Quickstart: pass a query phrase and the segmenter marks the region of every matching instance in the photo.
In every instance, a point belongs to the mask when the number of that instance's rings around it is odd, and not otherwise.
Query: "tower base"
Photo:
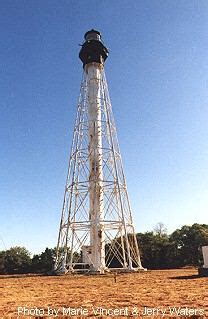
[[[142,267],[140,269],[139,267],[135,268],[127,268],[129,267],[123,268],[107,268],[99,270],[96,270],[90,267],[90,265],[88,264],[78,263],[80,264],[77,264],[72,268],[67,269],[67,268],[62,269],[58,270],[54,270],[54,274],[58,275],[71,274],[78,274],[97,275],[101,275],[111,273],[133,273],[147,271],[147,269]]]

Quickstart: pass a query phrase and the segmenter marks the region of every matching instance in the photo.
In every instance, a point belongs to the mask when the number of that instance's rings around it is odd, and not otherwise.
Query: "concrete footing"
[[[198,272],[199,276],[201,276],[208,277],[208,268],[200,267],[199,269],[198,267]]]

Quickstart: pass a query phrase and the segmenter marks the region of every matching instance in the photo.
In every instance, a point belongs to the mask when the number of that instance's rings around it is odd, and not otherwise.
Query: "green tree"
[[[2,265],[4,270],[4,273],[12,274],[17,273],[26,273],[30,271],[31,261],[30,253],[25,247],[21,247],[17,246],[13,247],[8,250],[7,250],[1,254],[1,260],[3,261]]]
[[[201,248],[204,245],[208,245],[208,225],[202,224],[196,224],[196,223],[191,226],[183,226],[182,228],[175,231],[170,235],[170,241],[172,244],[172,254],[171,258],[174,265],[177,266],[195,265],[196,266],[202,263],[202,259]]]
[[[152,269],[166,268],[169,267],[169,262],[166,256],[168,251],[169,245],[169,239],[167,234],[156,233],[152,232],[147,232],[145,233],[138,233],[137,236],[138,242],[140,249],[141,254],[141,258],[143,266]]]
[[[45,251],[38,255],[34,255],[32,259],[32,271],[39,273],[48,273],[52,272],[54,264],[55,257],[55,253],[56,249],[54,248],[46,248]]]
[[[0,274],[5,274],[6,273],[5,266],[5,251],[0,251]]]

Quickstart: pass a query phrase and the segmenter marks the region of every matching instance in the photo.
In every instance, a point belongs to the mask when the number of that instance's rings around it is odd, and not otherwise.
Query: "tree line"
[[[179,229],[175,230],[172,234],[168,235],[163,223],[159,223],[154,230],[150,232],[140,233],[137,234],[137,239],[139,244],[142,263],[143,266],[148,269],[161,269],[176,268],[188,266],[198,266],[202,264],[202,258],[201,247],[208,244],[208,225],[204,224],[194,224],[191,226],[184,226]],[[0,252],[0,274],[40,273],[49,273],[52,271],[55,258],[56,250],[55,248],[46,248],[44,252],[31,256],[31,253],[24,247],[19,247],[17,246]]]
[[[138,241],[140,245],[142,262],[144,267],[151,269],[162,269],[175,268],[189,266],[198,266],[202,265],[203,261],[201,247],[208,245],[208,225],[204,224],[198,224],[196,223],[191,226],[184,226],[179,229],[175,230],[172,234],[168,235],[166,231],[161,226],[163,224],[159,224],[156,230],[151,232],[141,233],[137,234]]]

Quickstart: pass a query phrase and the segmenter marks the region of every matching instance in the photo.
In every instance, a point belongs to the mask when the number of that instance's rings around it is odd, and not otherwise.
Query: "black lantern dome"
[[[108,50],[104,45],[102,42],[100,32],[93,29],[91,30],[86,32],[84,36],[85,40],[80,51],[79,56],[79,57],[83,63],[83,68],[86,64],[94,62],[98,63],[102,63],[107,59],[108,55]]]

